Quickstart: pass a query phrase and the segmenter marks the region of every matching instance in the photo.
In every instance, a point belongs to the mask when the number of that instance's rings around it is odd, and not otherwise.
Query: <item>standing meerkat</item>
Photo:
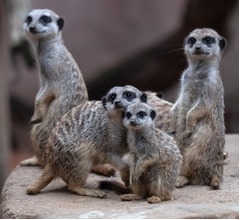
[[[226,45],[226,41],[223,37],[219,36],[217,32],[212,29],[205,28],[201,29],[196,29],[189,34],[184,43],[184,48],[188,61],[188,67],[183,73],[181,79],[181,87],[179,96],[172,109],[174,120],[176,134],[175,139],[183,155],[183,163],[180,176],[177,182],[177,187],[181,187],[187,184],[202,185],[210,185],[212,189],[218,189],[223,175],[223,166],[225,138],[224,113],[224,91],[219,72],[219,68],[222,52]]]
[[[121,199],[126,201],[137,200],[147,197],[148,203],[158,203],[162,201],[172,199],[172,192],[175,188],[175,184],[180,172],[182,159],[180,151],[173,138],[166,134],[166,133],[155,127],[154,120],[156,113],[148,104],[142,103],[136,103],[128,106],[126,110],[123,122],[125,127],[128,129],[127,140],[129,147],[132,160],[130,164],[131,184],[131,188],[134,194],[126,194],[121,196]]]
[[[74,108],[62,117],[53,130],[49,140],[49,145],[48,150],[49,160],[37,182],[27,189],[27,194],[36,194],[46,186],[56,177],[61,177],[67,184],[69,190],[83,196],[97,197],[101,198],[107,196],[103,191],[84,188],[85,183],[92,166],[105,163],[109,164],[120,170],[122,179],[127,186],[129,183],[129,167],[122,159],[123,155],[128,152],[128,147],[126,139],[126,130],[123,124],[122,119],[125,107],[130,104],[142,101],[146,101],[146,95],[130,85],[123,87],[113,87],[101,101],[89,101],[80,106]]]
[[[30,40],[35,50],[37,57],[40,70],[39,78],[40,82],[40,89],[36,96],[34,114],[31,119],[31,123],[33,126],[31,132],[31,139],[36,158],[34,157],[21,162],[20,165],[45,165],[47,156],[46,153],[46,148],[49,135],[55,126],[57,121],[67,112],[73,107],[88,101],[88,95],[85,83],[77,64],[71,54],[63,43],[61,31],[64,25],[64,20],[51,10],[47,9],[35,9],[28,14],[24,23],[24,28],[26,35]]]

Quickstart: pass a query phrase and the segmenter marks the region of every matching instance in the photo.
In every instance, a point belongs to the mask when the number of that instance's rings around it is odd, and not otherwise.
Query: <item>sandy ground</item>
[[[93,218],[112,218],[119,219],[132,218],[136,219],[143,218],[239,218],[239,135],[227,135],[226,140],[226,150],[228,154],[224,168],[224,179],[220,190],[212,190],[207,186],[188,186],[174,191],[174,200],[163,202],[159,204],[148,204],[145,200],[130,202],[122,202],[117,195],[113,192],[106,190],[107,198],[101,199],[79,196],[71,193],[67,190],[63,181],[59,179],[56,180],[49,185],[40,193],[34,196],[26,195],[26,187],[35,181],[42,170],[38,167],[17,167],[10,175],[6,181],[1,196],[1,212],[3,218],[82,218],[86,219]],[[99,180],[108,179],[91,173],[87,182],[87,187],[96,188]],[[110,179],[120,179],[117,177],[112,177]]]

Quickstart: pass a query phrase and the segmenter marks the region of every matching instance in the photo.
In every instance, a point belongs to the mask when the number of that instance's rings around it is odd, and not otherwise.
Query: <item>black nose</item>
[[[195,49],[197,50],[201,50],[201,46],[196,46]]]
[[[134,126],[136,125],[136,122],[133,120],[131,120],[130,123],[133,127]]]
[[[121,102],[119,101],[115,101],[114,104],[115,107],[121,107]]]
[[[30,27],[29,30],[31,33],[36,33],[36,31],[34,27]]]

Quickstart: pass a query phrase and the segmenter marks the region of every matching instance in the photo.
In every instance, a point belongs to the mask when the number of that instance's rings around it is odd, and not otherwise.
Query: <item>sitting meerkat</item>
[[[32,44],[35,51],[40,71],[39,77],[40,83],[40,88],[36,96],[34,113],[31,119],[31,123],[33,126],[31,132],[31,139],[36,158],[34,157],[21,162],[20,165],[39,165],[44,166],[46,165],[47,157],[46,149],[49,136],[57,121],[67,112],[73,107],[84,103],[88,101],[88,95],[86,86],[82,75],[77,64],[71,54],[63,43],[61,31],[62,31],[64,24],[64,20],[53,11],[48,9],[33,9],[27,16],[23,26],[26,35]]]
[[[188,67],[183,73],[181,79],[181,85],[179,97],[171,110],[174,116],[175,132],[175,139],[183,155],[183,163],[180,176],[178,179],[176,186],[181,187],[187,184],[204,185],[210,185],[212,189],[218,189],[223,175],[223,161],[227,153],[224,153],[225,137],[224,114],[224,91],[219,72],[219,68],[222,52],[226,45],[226,40],[215,31],[206,27],[201,29],[196,29],[188,35],[184,42],[184,49],[188,62]]]
[[[173,138],[155,127],[154,120],[156,113],[148,104],[142,103],[136,103],[128,106],[126,109],[123,121],[124,126],[128,129],[127,140],[130,151],[130,156],[132,159],[130,165],[130,171],[131,179],[130,177],[131,189],[134,194],[125,194],[120,197],[124,201],[144,199],[146,196],[149,203],[158,203],[162,201],[172,199],[172,192],[175,188],[175,184],[180,172],[182,157],[180,151]]]
[[[57,124],[50,136],[48,150],[49,160],[37,182],[27,189],[27,194],[36,194],[46,186],[56,177],[61,177],[66,183],[69,190],[83,196],[99,197],[100,198],[107,196],[103,191],[84,188],[85,183],[92,166],[100,164],[107,163],[120,170],[121,176],[123,181],[127,186],[129,183],[129,166],[122,160],[122,156],[129,151],[126,139],[126,130],[123,124],[122,119],[125,108],[130,104],[142,101],[146,101],[146,95],[135,88],[131,86],[126,86],[122,87],[113,87],[101,101],[89,101],[80,106],[72,108]]]

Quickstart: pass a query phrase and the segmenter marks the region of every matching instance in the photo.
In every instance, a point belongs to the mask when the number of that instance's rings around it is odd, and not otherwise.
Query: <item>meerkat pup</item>
[[[129,183],[129,166],[122,160],[122,156],[129,151],[126,139],[126,130],[123,124],[122,119],[125,108],[130,104],[142,101],[146,101],[146,95],[130,85],[123,87],[113,87],[101,101],[89,101],[80,106],[72,108],[72,110],[65,114],[53,130],[49,140],[49,160],[37,182],[26,190],[28,194],[36,194],[46,186],[56,177],[61,177],[67,184],[69,190],[83,196],[99,197],[100,198],[107,196],[103,191],[84,188],[85,183],[92,166],[100,164],[107,163],[120,170],[121,176],[123,181],[127,186]]]
[[[40,82],[40,89],[36,96],[34,113],[31,119],[31,123],[33,126],[31,132],[31,139],[36,158],[31,158],[21,162],[20,165],[45,165],[47,157],[46,152],[47,141],[52,130],[55,126],[57,121],[67,112],[73,107],[88,101],[88,95],[85,83],[77,64],[63,42],[61,32],[64,25],[64,20],[51,10],[47,9],[34,9],[27,16],[23,26],[26,35],[34,47],[40,70],[39,78]]]
[[[177,182],[176,186],[181,187],[187,184],[210,185],[212,189],[218,189],[223,175],[223,166],[225,138],[224,113],[224,91],[219,72],[219,68],[222,52],[226,45],[226,40],[215,31],[207,28],[196,29],[189,34],[185,40],[184,45],[184,49],[188,62],[188,67],[183,73],[181,79],[181,84],[180,93],[178,98],[172,109],[174,120],[176,134],[175,139],[183,155],[183,163],[180,176]]]
[[[130,166],[130,170],[131,178],[130,177],[131,188],[134,194],[126,194],[121,196],[121,200],[138,200],[147,197],[148,203],[158,203],[162,201],[172,199],[172,192],[175,188],[175,184],[180,171],[182,159],[180,151],[173,138],[155,127],[154,120],[156,113],[148,104],[142,103],[135,103],[137,104],[132,104],[127,107],[123,121],[124,125],[128,130],[127,139],[132,159]]]

